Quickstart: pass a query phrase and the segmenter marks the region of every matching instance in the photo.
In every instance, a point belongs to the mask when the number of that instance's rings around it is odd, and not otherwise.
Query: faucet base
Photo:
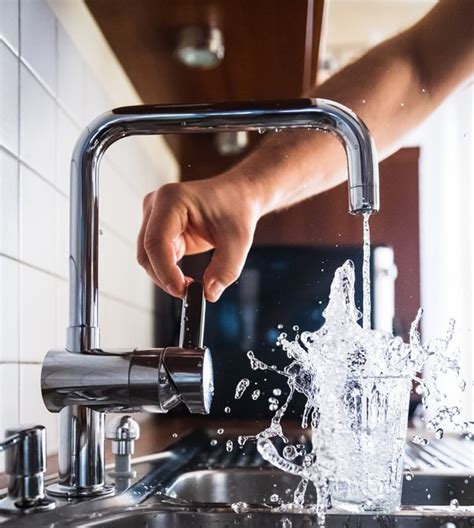
[[[115,486],[106,484],[96,486],[84,487],[67,486],[56,483],[47,487],[47,494],[54,497],[71,498],[89,498],[110,495],[115,492]]]
[[[9,497],[5,497],[4,499],[0,500],[0,514],[13,514],[18,515],[48,511],[53,510],[56,506],[55,501],[44,497],[40,499],[29,504],[22,505],[21,501],[15,500]]]

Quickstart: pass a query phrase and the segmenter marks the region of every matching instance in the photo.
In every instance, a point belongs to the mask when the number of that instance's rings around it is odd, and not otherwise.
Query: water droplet
[[[415,435],[411,438],[411,442],[417,445],[426,445],[428,444],[428,440],[422,436],[420,435]]]
[[[277,325],[278,330],[279,329],[283,329],[283,323],[282,325],[281,323]]]
[[[404,101],[403,103],[402,101],[400,104],[401,107],[404,107],[405,105]]]
[[[442,428],[440,428],[436,430],[435,435],[436,439],[442,439],[444,435],[444,432]]]
[[[229,414],[231,411],[231,407],[227,406],[224,408],[224,412],[227,414]]]
[[[274,396],[280,396],[282,393],[281,389],[277,388],[274,388],[272,392]]]
[[[288,445],[283,448],[283,456],[288,460],[293,460],[298,456],[298,452],[294,445]]]
[[[179,435],[175,432],[174,434],[173,432],[171,436],[174,438],[177,438],[178,436]]]
[[[216,430],[217,434],[222,435],[224,433],[224,429],[222,428],[220,428]]]
[[[240,446],[244,446],[248,439],[248,437],[247,436],[239,435],[237,439],[238,443]]]
[[[231,504],[231,507],[235,513],[240,513],[245,512],[248,508],[249,507],[247,503],[239,501]]]
[[[450,507],[454,509],[460,508],[459,507],[460,505],[458,500],[457,499],[453,499],[451,500],[450,501]]]
[[[257,389],[253,391],[251,397],[253,401],[254,399],[254,401],[258,399],[261,393],[260,390]]]
[[[270,496],[270,501],[273,502],[278,502],[280,498],[278,494],[275,493]]]
[[[247,378],[242,378],[238,383],[236,387],[235,392],[234,398],[236,399],[240,399],[248,387],[250,383],[249,379]]]
[[[226,450],[227,452],[231,452],[233,449],[233,441],[229,439],[228,441],[227,439],[226,446]]]
[[[362,103],[365,104],[366,104],[366,100],[364,99],[362,99]]]
[[[213,446],[217,445],[217,443],[218,443],[216,439],[212,439],[210,442],[210,445]]]
[[[258,133],[259,134],[261,135],[265,133],[265,129],[263,128],[259,128],[257,129]]]

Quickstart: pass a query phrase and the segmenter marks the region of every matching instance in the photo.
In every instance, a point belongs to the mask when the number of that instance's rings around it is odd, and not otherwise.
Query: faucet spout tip
[[[349,187],[349,212],[352,214],[357,214],[374,213],[379,211],[380,207],[380,200],[378,183],[374,184],[360,185]]]

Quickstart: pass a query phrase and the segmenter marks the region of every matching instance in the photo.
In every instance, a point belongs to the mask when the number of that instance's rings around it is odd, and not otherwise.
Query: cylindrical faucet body
[[[96,350],[80,354],[73,354],[64,350],[55,350],[48,353],[44,361],[42,371],[42,389],[44,402],[49,411],[58,412],[67,406],[76,405],[86,406],[97,411],[110,412],[141,412],[164,413],[183,402],[191,413],[209,413],[213,390],[212,360],[208,348],[179,348],[169,347],[159,349],[124,351],[110,351]]]

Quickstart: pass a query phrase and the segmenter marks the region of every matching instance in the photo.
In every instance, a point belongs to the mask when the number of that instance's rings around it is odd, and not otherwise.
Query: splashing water
[[[293,503],[284,506],[293,509],[303,508],[307,486],[311,483],[317,490],[317,503],[306,507],[317,514],[319,525],[324,527],[324,515],[332,500],[338,506],[355,511],[389,511],[399,506],[403,467],[402,456],[406,434],[409,393],[412,380],[430,361],[432,376],[419,381],[423,398],[439,394],[438,404],[442,399],[437,381],[439,372],[454,371],[458,377],[457,351],[451,349],[455,321],[450,321],[446,336],[423,345],[417,330],[422,313],[420,309],[411,327],[409,344],[389,333],[370,329],[370,282],[368,293],[364,292],[364,328],[357,323],[361,316],[354,302],[354,264],[347,260],[336,272],[331,286],[329,302],[323,313],[325,323],[318,331],[297,333],[291,341],[283,331],[276,342],[286,353],[290,363],[281,370],[265,364],[249,351],[248,356],[252,370],[272,370],[285,377],[290,392],[272,417],[270,425],[255,436],[238,437],[241,446],[250,438],[255,439],[261,456],[275,467],[301,477],[300,483],[294,492]],[[300,453],[289,444],[280,424],[296,392],[303,394],[306,400],[301,422],[303,428],[311,427],[311,447],[308,453]],[[459,414],[459,408],[441,406],[429,425],[436,432],[446,420],[454,424]],[[286,444],[281,455],[272,439],[277,437]],[[300,454],[302,459],[299,464],[294,461]],[[369,264],[370,253],[363,262]]]

